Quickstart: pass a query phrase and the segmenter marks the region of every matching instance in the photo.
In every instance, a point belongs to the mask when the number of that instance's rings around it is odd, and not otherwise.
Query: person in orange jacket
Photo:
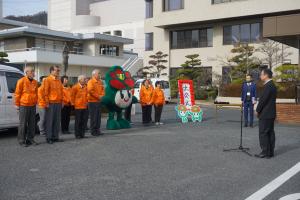
[[[92,78],[88,81],[87,87],[88,97],[88,108],[90,116],[90,123],[91,135],[96,136],[102,135],[101,130],[100,132],[101,118],[101,100],[104,95],[105,95],[104,88],[101,78],[100,71],[96,69],[97,70],[93,70],[92,74]]]
[[[60,70],[61,69],[57,66],[51,66],[50,69],[50,75],[45,79],[44,86],[44,93],[47,110],[46,119],[47,117],[46,132],[46,136],[47,134],[46,140],[48,144],[52,144],[55,142],[63,142],[59,138],[60,126],[61,112],[63,101],[63,86],[59,78]]]
[[[70,134],[69,130],[70,118],[72,106],[71,105],[71,90],[72,90],[68,85],[68,76],[62,76],[61,79],[61,81],[63,85],[63,107],[61,111],[61,129],[63,134]]]
[[[27,147],[30,145],[35,145],[39,144],[34,141],[36,122],[35,124],[36,106],[38,97],[37,96],[38,88],[38,84],[36,80],[34,80],[34,68],[30,67],[26,67],[24,71],[26,76],[18,80],[15,91],[15,104],[16,108],[19,112],[19,118],[20,122],[18,132],[18,141],[21,146]]]
[[[151,118],[152,112],[152,103],[153,87],[150,81],[151,80],[145,80],[142,84],[140,91],[140,102],[142,109],[142,120],[144,124],[150,123],[152,120],[152,116]]]
[[[157,81],[155,84],[156,88],[154,89],[152,98],[152,102],[154,106],[155,112],[155,121],[156,125],[162,125],[163,123],[161,121],[161,116],[163,108],[164,103],[165,105],[165,100],[164,91],[160,88],[162,87],[161,82]]]
[[[38,123],[39,131],[40,131],[40,135],[46,136],[46,106],[44,94],[44,82],[46,78],[47,77],[44,76],[40,77],[40,87],[38,89],[38,111],[40,119]]]
[[[78,83],[72,87],[72,89],[71,102],[75,109],[75,138],[77,139],[84,138],[85,136],[85,130],[87,125],[88,117],[88,111],[87,107],[88,103],[87,98],[87,93],[86,78],[83,74],[78,77]]]

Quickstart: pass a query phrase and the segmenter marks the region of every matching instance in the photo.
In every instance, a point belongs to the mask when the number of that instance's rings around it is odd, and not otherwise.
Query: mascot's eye
[[[128,97],[131,98],[131,94],[130,91],[126,91],[128,92]]]
[[[124,97],[124,93],[123,95],[122,91],[120,91],[120,95],[123,100]]]

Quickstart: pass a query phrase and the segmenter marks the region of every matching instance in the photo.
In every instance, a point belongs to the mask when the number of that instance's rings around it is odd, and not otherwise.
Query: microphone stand
[[[243,147],[243,103],[241,106],[241,112],[240,127],[240,143],[238,148],[223,149],[223,152],[242,152],[250,156],[254,156],[250,153],[249,152],[250,148]]]

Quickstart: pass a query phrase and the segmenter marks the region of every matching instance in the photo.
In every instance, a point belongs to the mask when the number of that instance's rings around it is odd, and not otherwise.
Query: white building
[[[148,63],[148,56],[160,50],[170,55],[166,73],[172,73],[186,61],[185,56],[191,54],[199,54],[202,61],[202,66],[213,72],[217,73],[221,75],[226,75],[228,67],[218,60],[218,57],[225,58],[229,56],[234,43],[239,42],[243,42],[258,47],[262,41],[264,28],[263,21],[265,17],[300,13],[300,4],[299,0],[147,0],[147,18],[145,21],[146,47],[145,58],[144,62]],[[290,47],[293,54],[288,58],[292,64],[298,64],[298,53],[296,48]]]
[[[139,54],[139,57],[143,55],[145,43],[144,29],[145,7],[145,2],[142,0],[48,0],[48,26],[50,29],[63,31],[77,33],[102,33],[134,39],[134,44],[129,45],[125,45],[124,50],[127,51],[132,51]]]
[[[123,52],[124,45],[133,43],[132,39],[96,33],[81,34],[56,31],[26,23],[11,21],[13,20],[0,19],[0,49],[8,54],[9,61],[14,64],[35,66],[36,72],[36,78],[49,74],[49,67],[52,65],[62,65],[63,59],[62,53],[66,44],[69,50],[69,66],[67,74],[71,79],[76,80],[78,75],[82,74],[90,77],[93,69],[97,68],[104,74],[111,66],[116,65],[125,66],[129,61],[128,57]]]

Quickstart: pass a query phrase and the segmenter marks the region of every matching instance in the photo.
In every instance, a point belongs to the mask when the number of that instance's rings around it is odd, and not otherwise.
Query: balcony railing
[[[17,49],[9,50],[5,50],[4,52],[8,53],[12,53],[28,51],[43,51],[48,52],[61,53],[64,51],[61,49],[46,48],[38,47],[32,47],[30,48]],[[92,55],[86,52],[80,51],[69,51],[69,54],[80,55],[90,56],[94,56],[95,55]],[[118,58],[122,58],[121,56],[107,55],[106,55],[99,54],[95,56],[98,56],[113,57]]]

